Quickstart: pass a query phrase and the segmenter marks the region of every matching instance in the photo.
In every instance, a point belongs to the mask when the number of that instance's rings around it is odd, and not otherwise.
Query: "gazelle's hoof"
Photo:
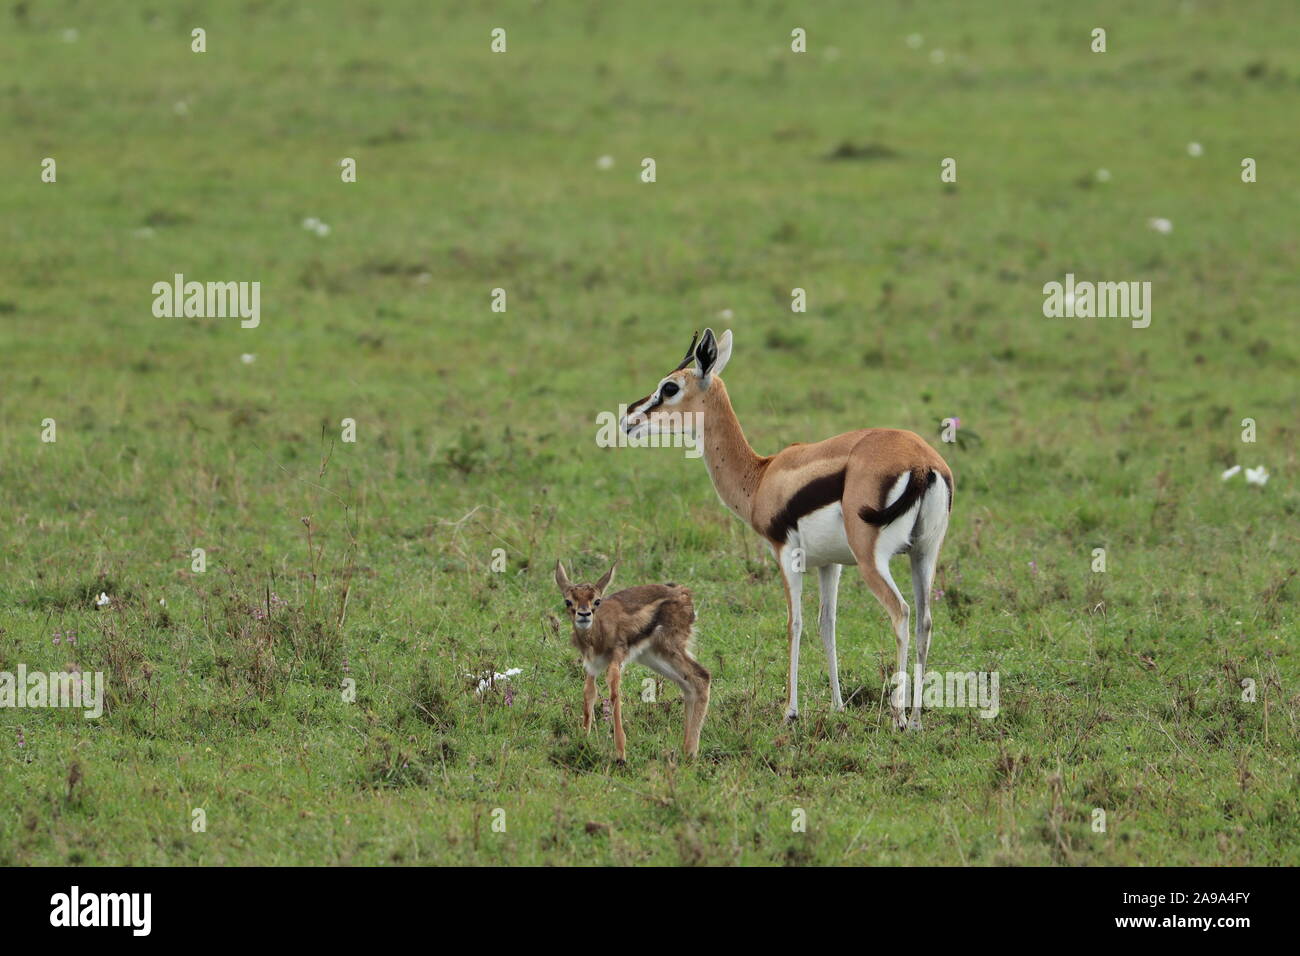
[[[914,715],[908,723],[906,729],[910,731],[921,731],[923,728],[923,724],[921,718]]]
[[[798,711],[793,709],[787,708],[784,715],[784,722],[788,724],[795,722],[798,718]]]

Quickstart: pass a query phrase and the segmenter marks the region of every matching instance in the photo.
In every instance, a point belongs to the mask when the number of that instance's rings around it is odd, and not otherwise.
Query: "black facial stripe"
[[[796,527],[799,519],[819,509],[842,499],[844,493],[845,469],[841,469],[811,480],[791,497],[768,525],[767,536],[774,541],[784,543],[790,531]]]

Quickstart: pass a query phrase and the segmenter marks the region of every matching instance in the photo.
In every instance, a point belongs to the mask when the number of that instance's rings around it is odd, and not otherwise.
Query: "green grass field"
[[[0,708],[0,864],[1294,864],[1300,861],[1297,404],[1298,13],[1291,0],[1062,3],[713,4],[218,2],[151,5],[29,0],[0,10],[0,231],[0,669],[103,671],[108,712]],[[778,572],[760,540],[720,506],[703,465],[676,450],[597,448],[596,415],[647,394],[703,325],[736,334],[726,382],[750,441],[760,453],[866,426],[910,428],[935,443],[957,474],[957,497],[939,575],[931,669],[1000,673],[1001,712],[932,711],[923,733],[895,733],[880,699],[895,652],[886,616],[852,570],[840,590],[839,665],[854,705],[833,714],[808,579],[799,722],[785,727],[785,604]],[[550,572],[556,558],[591,580],[617,555],[622,586],[675,579],[693,588],[700,611],[698,654],[715,679],[699,762],[677,759],[683,701],[672,686],[648,704],[630,668],[625,693],[629,764],[614,766],[609,721],[580,734],[582,679]],[[1152,320],[1045,318],[1042,286],[1069,273],[1081,279],[1152,282]],[[173,277],[261,282],[261,320],[154,317],[151,286]],[[1232,464],[1268,468],[1265,487],[1219,477]],[[518,667],[521,675],[479,696],[472,675]],[[940,420],[961,418],[961,444],[940,443]],[[1106,53],[1089,51],[1093,27],[1108,29]],[[507,53],[490,52],[492,28],[507,29]],[[340,158],[356,158],[357,182],[341,182]],[[957,183],[939,181],[944,157],[958,160]],[[192,28],[206,29],[207,53],[190,52]],[[807,290],[808,312],[791,312],[791,289]],[[793,28],[807,30],[808,53],[790,51]],[[1258,182],[1242,183],[1242,158],[1257,160]]]

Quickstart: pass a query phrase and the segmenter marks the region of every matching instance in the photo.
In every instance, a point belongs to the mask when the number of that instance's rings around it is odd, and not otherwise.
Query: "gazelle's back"
[[[607,596],[606,602],[616,602],[624,612],[621,618],[624,639],[631,645],[650,637],[661,627],[666,634],[687,634],[695,619],[692,596],[689,589],[672,583],[659,585],[646,585],[629,588]]]

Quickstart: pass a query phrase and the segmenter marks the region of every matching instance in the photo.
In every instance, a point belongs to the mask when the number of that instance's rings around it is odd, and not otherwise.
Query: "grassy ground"
[[[1297,664],[1297,406],[1295,164],[1300,87],[1292,2],[885,4],[628,4],[265,3],[24,3],[0,12],[0,232],[0,668],[105,671],[110,710],[97,722],[63,710],[0,710],[0,864],[651,863],[1255,864],[1300,862]],[[884,613],[852,574],[841,589],[840,669],[856,706],[833,714],[816,633],[804,637],[801,721],[783,727],[785,612],[781,583],[759,540],[722,510],[701,464],[671,450],[597,448],[595,415],[646,393],[702,324],[736,333],[727,385],[758,451],[871,425],[913,428],[937,443],[956,472],[959,491],[940,573],[931,668],[1001,673],[1001,714],[936,711],[922,734],[893,733],[878,698],[894,652]],[[578,732],[582,685],[549,572],[556,557],[591,579],[617,554],[622,584],[686,581],[701,607],[699,654],[716,678],[699,764],[676,762],[682,699],[672,687],[643,703],[629,671],[629,765],[614,767],[608,722],[585,741]],[[155,319],[150,286],[181,271],[189,279],[261,281],[261,327],[226,319]],[[1078,278],[1152,282],[1153,323],[1043,317],[1043,283]],[[469,674],[515,667],[524,673],[479,697]],[[949,415],[983,440],[939,446],[938,421]],[[1219,478],[1232,463],[1269,468],[1265,488]],[[489,30],[507,28],[508,53],[489,53]],[[789,52],[792,28],[807,29],[809,53]],[[958,183],[939,182],[942,158],[958,160]],[[1108,28],[1108,53],[1088,51],[1096,26]],[[343,156],[357,158],[358,182],[339,181]],[[808,290],[808,313],[790,313],[793,287]],[[1258,161],[1258,183],[1241,183],[1241,158]],[[206,28],[208,53],[189,52],[194,26]],[[639,181],[642,157],[657,160],[657,183]],[[40,182],[42,158],[57,160],[57,184]],[[1244,417],[1257,420],[1257,443],[1240,441]],[[340,442],[341,419],[356,420],[356,443]]]

